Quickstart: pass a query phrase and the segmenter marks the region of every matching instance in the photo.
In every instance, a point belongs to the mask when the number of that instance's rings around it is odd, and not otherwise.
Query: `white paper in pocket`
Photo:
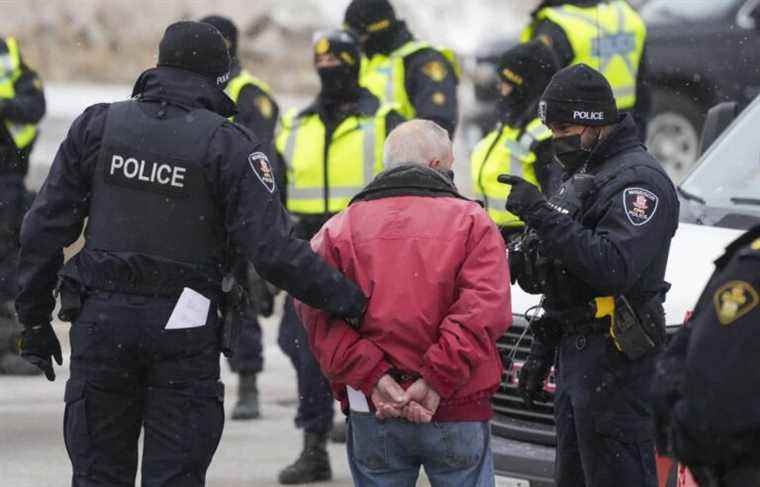
[[[205,326],[210,308],[210,300],[201,294],[185,286],[166,324],[165,329],[180,329],[193,328]]]

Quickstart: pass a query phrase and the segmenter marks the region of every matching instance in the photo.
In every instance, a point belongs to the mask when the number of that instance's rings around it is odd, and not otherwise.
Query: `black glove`
[[[553,364],[553,353],[534,340],[530,355],[520,370],[518,376],[518,391],[528,408],[534,408],[534,400],[546,401],[549,399],[548,395],[543,389],[545,381]]]
[[[520,177],[507,174],[498,175],[498,182],[512,186],[505,206],[506,210],[517,216],[525,222],[525,217],[532,209],[541,204],[546,204],[546,199],[536,186]]]
[[[670,453],[673,447],[672,442],[672,416],[674,407],[682,397],[685,377],[685,364],[691,329],[683,328],[674,335],[666,351],[658,356],[655,363],[655,370],[651,387],[651,402],[655,416],[656,436],[658,450],[664,453]]]
[[[43,324],[30,327],[26,327],[22,334],[20,344],[20,353],[21,357],[42,370],[49,381],[55,381],[55,374],[52,363],[53,358],[59,366],[63,364],[62,355],[60,344],[50,323]]]

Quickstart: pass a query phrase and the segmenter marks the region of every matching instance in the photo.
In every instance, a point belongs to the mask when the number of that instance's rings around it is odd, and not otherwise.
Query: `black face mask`
[[[582,134],[577,134],[553,139],[553,145],[557,162],[567,171],[571,173],[575,172],[584,165],[589,162],[590,157],[599,140],[599,134],[597,134],[597,139],[591,148],[584,148],[582,142]]]
[[[334,68],[319,69],[318,72],[321,82],[321,96],[327,98],[334,100],[350,100],[355,99],[359,91],[358,80],[358,73],[356,69],[342,66]]]

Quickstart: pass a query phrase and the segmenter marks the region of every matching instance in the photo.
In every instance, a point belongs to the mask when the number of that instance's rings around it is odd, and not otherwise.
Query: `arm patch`
[[[626,189],[623,194],[623,202],[626,215],[631,224],[635,226],[642,226],[648,223],[653,218],[656,213],[659,201],[659,197],[652,192],[642,188],[631,187]]]
[[[254,173],[260,181],[270,193],[274,193],[276,187],[274,174],[267,156],[261,152],[254,152],[248,156],[249,165]]]

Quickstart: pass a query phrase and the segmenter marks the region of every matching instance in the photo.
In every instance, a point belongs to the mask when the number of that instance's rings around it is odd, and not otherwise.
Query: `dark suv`
[[[664,165],[674,180],[679,181],[686,175],[699,155],[699,140],[706,112],[711,107],[722,101],[735,101],[744,107],[760,90],[760,0],[650,0],[643,3],[639,10],[648,27],[647,58],[647,78],[652,89],[653,103],[647,138],[648,147]],[[494,65],[499,54],[516,43],[517,39],[507,39],[485,47],[476,57],[472,71],[476,103],[476,108],[467,119],[486,131],[492,126],[496,78]]]

